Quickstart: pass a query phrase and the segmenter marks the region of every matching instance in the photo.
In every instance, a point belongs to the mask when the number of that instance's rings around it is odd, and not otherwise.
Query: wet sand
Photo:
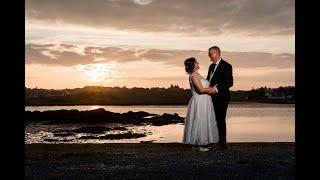
[[[178,143],[119,143],[97,144],[25,144],[25,179],[295,179],[295,142],[271,143],[228,143],[228,150],[222,151],[216,151],[200,152],[192,149],[190,145],[185,145]]]

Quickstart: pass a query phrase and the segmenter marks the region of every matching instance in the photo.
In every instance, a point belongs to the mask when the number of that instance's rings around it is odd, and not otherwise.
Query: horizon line
[[[121,87],[119,86],[104,86],[100,85],[94,86],[87,86],[72,88],[57,89],[51,88],[42,88],[37,86],[34,88],[30,88],[25,86],[25,88],[30,89],[39,89],[56,90],[63,90],[70,89],[68,90],[77,89],[81,89],[87,87],[93,87],[110,88],[125,88],[129,89],[138,88],[148,89],[157,88],[162,88],[167,89],[171,88],[171,86],[176,87],[180,87],[178,88],[186,90],[191,88],[183,88],[176,84],[172,84],[168,87],[167,88],[165,87],[135,87],[129,88],[125,86],[125,85]],[[274,87],[269,87],[265,86],[263,87],[252,87],[252,89],[249,89],[251,90],[253,89],[268,88],[274,89],[282,87],[295,87],[295,85],[280,85],[282,86]],[[236,90],[231,90],[231,88],[230,87],[230,91],[249,91],[247,90],[240,89]]]

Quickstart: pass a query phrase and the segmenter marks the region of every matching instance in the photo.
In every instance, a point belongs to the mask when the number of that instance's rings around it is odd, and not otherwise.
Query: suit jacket
[[[218,93],[214,94],[212,94],[213,97],[216,96],[220,97],[228,101],[230,101],[230,92],[229,88],[233,86],[233,80],[232,65],[222,59],[221,60],[211,80],[210,85],[213,86],[217,84]],[[214,71],[213,63],[212,63],[209,68],[208,71],[207,80],[209,81],[211,73],[212,72]]]

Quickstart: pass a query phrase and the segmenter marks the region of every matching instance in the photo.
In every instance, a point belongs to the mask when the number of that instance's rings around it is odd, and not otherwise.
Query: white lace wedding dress
[[[182,142],[183,144],[202,145],[206,145],[210,143],[217,143],[219,139],[218,130],[213,106],[211,97],[207,94],[200,94],[199,92],[192,82],[191,77],[196,75],[204,88],[209,87],[209,82],[199,74],[192,73],[189,77],[189,80],[191,88],[192,96],[188,104],[188,108],[187,113],[185,120],[184,134]]]

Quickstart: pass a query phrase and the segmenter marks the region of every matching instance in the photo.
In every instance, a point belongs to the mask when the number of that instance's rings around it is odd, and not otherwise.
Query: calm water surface
[[[295,142],[295,104],[276,104],[254,103],[233,103],[229,105],[227,116],[227,142]],[[175,124],[160,126],[153,126],[149,125],[141,126],[134,126],[126,125],[126,127],[133,132],[144,133],[148,136],[136,139],[108,140],[79,140],[75,138],[89,134],[77,134],[76,136],[68,137],[63,137],[63,139],[69,139],[72,141],[64,142],[61,143],[139,143],[141,141],[149,141],[166,143],[175,142],[181,143],[184,125],[180,123],[179,124]],[[90,106],[87,105],[83,106],[26,106],[25,111],[40,111],[65,109],[67,110],[76,109],[80,111],[90,110],[99,108],[103,108],[108,111],[122,113],[130,111],[143,111],[156,114],[170,113],[171,114],[177,113],[180,117],[185,117],[187,110],[187,106],[178,106],[174,105],[166,106],[161,105],[133,106]],[[59,139],[50,132],[59,129],[72,129],[81,127],[84,125],[43,125],[40,123],[29,123],[25,129],[25,144],[36,143],[60,143],[62,142],[50,142],[44,141],[45,138],[54,139]],[[121,126],[121,124],[101,124],[101,126]],[[113,131],[107,133],[118,133],[121,131]]]

